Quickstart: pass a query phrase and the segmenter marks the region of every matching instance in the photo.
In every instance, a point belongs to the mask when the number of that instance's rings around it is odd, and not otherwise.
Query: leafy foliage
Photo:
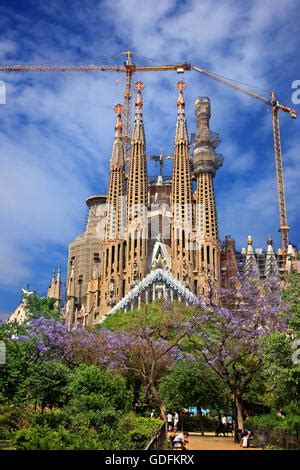
[[[248,426],[257,430],[267,430],[272,429],[288,431],[293,432],[300,432],[300,415],[288,415],[284,417],[279,416],[275,414],[269,414],[267,415],[257,416],[247,419],[247,426]]]
[[[69,395],[67,386],[68,387],[70,380],[70,371],[65,365],[57,361],[50,361],[42,364],[37,363],[32,365],[29,376],[26,381],[26,384],[29,392],[29,396],[35,404],[39,404],[43,413],[45,407],[53,408],[53,406],[57,406],[64,405],[68,400]]]
[[[278,291],[278,287],[269,283],[236,284],[237,289],[223,289],[219,293],[220,304],[207,306],[200,302],[192,307],[186,307],[182,304],[156,303],[134,312],[122,312],[107,318],[101,326],[87,329],[80,326],[69,330],[55,313],[54,302],[32,296],[29,301],[30,321],[23,325],[0,324],[0,339],[6,342],[7,362],[0,369],[0,438],[12,440],[14,447],[20,449],[143,449],[161,425],[162,421],[144,417],[153,406],[164,417],[167,408],[177,409],[191,405],[207,407],[212,411],[228,410],[233,396],[241,406],[244,397],[255,403],[261,403],[286,416],[278,417],[275,413],[248,423],[259,426],[272,426],[277,429],[295,430],[300,422],[296,413],[299,408],[297,389],[299,382],[298,370],[291,360],[291,341],[295,336],[299,313],[299,276],[292,273],[287,279],[284,293]],[[289,305],[287,310],[279,293]]]
[[[132,397],[131,392],[127,388],[125,379],[119,375],[115,375],[110,372],[105,370],[101,367],[93,365],[89,366],[82,364],[74,371],[72,381],[69,387],[72,397],[72,403],[75,404],[78,409],[85,410],[109,408],[112,408],[116,410],[129,410],[131,406],[131,401]]]
[[[61,319],[60,313],[55,307],[56,300],[51,298],[38,296],[35,292],[26,296],[25,309],[28,314],[28,320],[36,319],[40,317],[49,318],[53,318],[57,320]]]
[[[280,332],[275,332],[262,342],[262,347],[264,363],[263,371],[265,382],[268,392],[266,395],[266,403],[276,410],[283,412],[298,412],[300,403],[299,394],[299,381],[300,377],[299,370],[299,366],[292,363],[292,350],[290,337]]]
[[[290,314],[288,322],[290,327],[299,335],[300,333],[300,273],[293,272],[285,275],[285,287],[283,291],[282,296],[289,306],[289,310]]]
[[[286,327],[285,308],[279,295],[279,285],[268,282],[257,282],[250,280],[237,283],[236,288],[220,289],[218,305],[212,305],[203,312],[202,320],[196,333],[192,334],[190,338],[191,342],[190,349],[194,354],[198,353],[232,391],[237,408],[239,428],[243,426],[243,397],[255,375],[263,366],[261,343],[262,339],[279,329],[284,331]]]
[[[0,403],[22,403],[26,401],[28,396],[27,381],[32,365],[30,358],[34,348],[34,342],[26,335],[27,331],[23,325],[11,324],[0,324],[0,339],[5,342],[6,348],[6,363],[0,366]],[[21,338],[21,341],[16,341],[16,338]]]
[[[215,372],[204,363],[192,361],[184,360],[176,363],[168,375],[163,377],[160,382],[160,390],[168,409],[174,409],[187,408],[190,406],[198,406],[199,409],[208,407],[218,413],[220,409],[224,410],[228,407],[231,412],[229,402],[230,398],[228,390]]]

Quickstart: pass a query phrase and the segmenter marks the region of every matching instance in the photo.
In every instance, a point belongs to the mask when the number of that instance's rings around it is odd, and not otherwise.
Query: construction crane
[[[126,51],[119,54],[128,56],[126,61],[125,61],[123,66],[99,65],[33,65],[20,64],[12,65],[0,65],[0,71],[9,72],[17,72],[21,71],[36,72],[54,72],[58,71],[67,72],[91,72],[95,71],[106,72],[120,72],[126,74],[125,80],[123,121],[124,123],[124,137],[127,157],[130,151],[131,129],[131,109],[132,87],[132,78],[134,73],[139,72],[168,71],[175,71],[178,73],[183,73],[188,70],[191,70],[191,66],[188,62],[172,65],[150,65],[152,66],[137,65],[132,62],[132,51]]]
[[[210,78],[226,85],[240,92],[265,103],[272,108],[272,122],[273,134],[274,152],[278,198],[279,218],[280,225],[279,230],[281,234],[282,246],[283,254],[287,255],[289,240],[288,233],[290,228],[289,228],[287,220],[286,201],[284,183],[283,164],[280,132],[279,111],[287,112],[295,120],[297,116],[297,112],[293,109],[287,106],[280,104],[276,99],[274,90],[271,93],[271,98],[269,99],[259,95],[237,84],[217,74],[192,65],[192,69]]]
[[[63,71],[63,72],[92,71],[110,71],[126,73],[124,96],[124,132],[127,157],[130,149],[131,129],[131,112],[132,80],[133,74],[137,72],[156,71],[177,71],[177,73],[183,73],[188,70],[195,70],[203,75],[226,85],[238,91],[263,102],[272,108],[272,121],[274,145],[274,151],[278,197],[279,215],[281,237],[283,253],[287,253],[288,243],[288,233],[289,229],[287,220],[286,203],[284,184],[283,168],[281,144],[279,117],[279,110],[289,113],[291,117],[295,119],[297,115],[296,111],[288,106],[282,105],[277,101],[274,92],[271,93],[271,98],[269,99],[259,95],[222,76],[199,67],[193,66],[188,62],[172,65],[162,65],[140,66],[133,63],[131,50],[119,53],[128,56],[123,66],[99,65],[26,65],[22,64],[12,65],[0,65],[0,71],[9,72],[17,72],[21,71],[38,72]],[[160,161],[161,166],[163,163],[163,158],[156,155],[153,159]]]

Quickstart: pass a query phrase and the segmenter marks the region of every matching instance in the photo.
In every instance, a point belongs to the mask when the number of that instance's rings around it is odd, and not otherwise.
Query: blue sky
[[[85,200],[89,194],[105,193],[114,131],[114,105],[122,100],[123,77],[112,73],[0,73],[0,79],[6,83],[6,105],[0,105],[0,318],[5,318],[17,305],[21,297],[21,288],[27,285],[41,294],[45,293],[55,264],[61,263],[64,276],[66,271],[68,243],[83,231],[86,211]],[[270,89],[276,89],[279,100],[291,106],[292,82],[300,78],[299,55],[299,39],[300,9],[298,0],[273,1],[199,0],[180,1],[170,0],[118,0],[112,1],[80,0],[10,0],[0,1],[0,60],[1,64],[18,63],[78,64],[84,63],[107,64],[122,64],[123,58],[118,53],[129,49],[136,53],[135,62],[140,64],[171,63],[186,61],[228,77],[263,88],[259,92],[267,97]],[[210,96],[212,109],[211,129],[221,134],[222,143],[217,150],[225,156],[224,166],[218,171],[215,182],[221,239],[228,234],[234,235],[239,249],[245,245],[248,234],[253,235],[255,247],[266,246],[266,236],[271,233],[276,249],[280,246],[278,214],[270,110],[262,103],[237,93],[194,72],[187,72],[184,77],[187,87],[185,91],[186,109],[190,134],[195,130],[194,101],[197,96]],[[148,155],[157,154],[161,148],[166,155],[172,152],[175,125],[177,92],[175,86],[178,77],[175,72],[139,74],[134,77],[144,81],[144,116]],[[292,228],[289,239],[300,246],[300,227],[298,215],[300,172],[299,159],[300,143],[299,138],[300,120],[291,120],[288,115],[281,115],[282,138],[289,224]],[[299,105],[292,105],[300,112]]]

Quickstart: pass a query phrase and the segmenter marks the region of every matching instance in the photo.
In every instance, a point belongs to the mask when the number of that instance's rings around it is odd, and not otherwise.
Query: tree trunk
[[[153,397],[157,404],[159,405],[161,417],[163,419],[166,424],[167,422],[167,411],[164,403],[160,396],[154,383],[150,383],[150,390]]]
[[[45,406],[46,406],[44,401],[42,401],[41,408],[41,414],[45,413],[44,412]]]
[[[243,406],[241,398],[237,395],[235,398],[237,414],[237,418],[238,428],[239,429],[243,430]]]
[[[200,431],[202,436],[204,436],[203,423],[203,417],[201,407],[201,405],[197,405],[199,406],[199,410],[200,424]]]

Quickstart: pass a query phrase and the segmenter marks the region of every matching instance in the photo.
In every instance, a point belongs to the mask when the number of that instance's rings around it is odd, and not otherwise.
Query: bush
[[[95,429],[102,434],[103,426],[107,426],[116,429],[120,418],[120,413],[110,407],[106,408],[101,410],[89,410],[80,412],[76,414],[75,409],[74,412],[75,413],[72,417],[72,429],[84,427],[90,427]]]
[[[64,411],[59,410],[57,411],[49,411],[45,413],[36,415],[34,420],[36,425],[45,426],[54,429],[58,428],[59,426],[63,426],[67,428],[72,425],[72,417],[68,413]]]
[[[131,413],[122,418],[120,424],[120,431],[122,435],[127,437],[124,444],[128,450],[143,450],[149,442],[153,436],[157,433],[162,425],[162,421],[158,419],[142,417],[139,417]]]
[[[257,416],[247,419],[245,424],[251,428],[257,431],[279,430],[286,431],[291,433],[296,432],[300,432],[300,415],[288,415],[284,417],[281,417],[275,414],[269,414],[267,415]]]
[[[89,365],[81,364],[75,371],[69,389],[73,398],[72,402],[83,409],[102,409],[108,406],[120,410],[129,410],[131,405],[132,394],[127,388],[125,379],[119,375],[117,375],[105,370],[101,367],[93,365]]]
[[[36,419],[40,423],[33,427],[24,428],[17,431],[12,439],[12,443],[15,448],[19,450],[108,450],[112,449],[119,450],[143,450],[162,425],[162,421],[155,419],[138,417],[131,413],[122,418],[113,426],[105,423],[98,431],[91,427],[81,425],[76,427],[72,422],[72,427],[68,429],[60,423],[56,429],[54,425],[65,419],[64,413],[58,412],[49,412]]]
[[[0,407],[0,439],[9,439],[18,429],[29,427],[33,423],[35,414],[27,408],[14,405],[6,405]]]
[[[23,429],[17,432],[12,442],[15,448],[19,450],[101,450],[101,444],[96,431],[89,429],[81,429],[76,432],[74,431],[70,431],[61,426],[56,431],[46,426],[37,426],[32,428]]]
[[[300,433],[300,416],[298,415],[287,415],[281,422],[278,427],[277,429],[280,429],[288,431]]]

